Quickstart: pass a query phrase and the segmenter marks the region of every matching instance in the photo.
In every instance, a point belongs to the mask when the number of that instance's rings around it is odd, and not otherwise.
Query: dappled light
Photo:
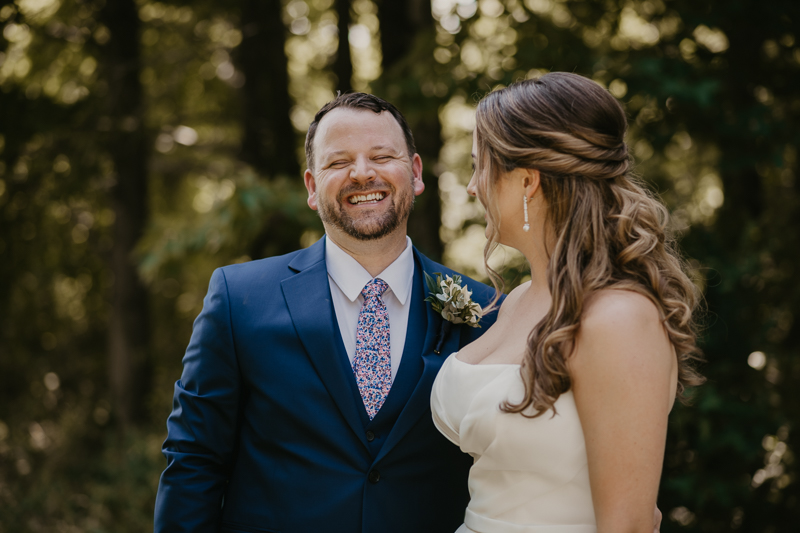
[[[554,71],[577,72],[605,87],[624,106],[629,122],[627,141],[635,173],[665,204],[690,275],[704,299],[702,341],[709,383],[691,393],[693,405],[673,408],[659,499],[666,531],[790,531],[800,519],[798,471],[799,341],[800,185],[797,178],[800,113],[800,5],[796,1],[708,3],[679,0],[582,1],[556,0],[286,0],[279,3],[153,0],[19,0],[0,2],[0,334],[0,531],[151,531],[155,489],[164,461],[160,447],[182,356],[214,268],[308,248],[324,235],[319,218],[306,204],[304,135],[316,112],[343,87],[375,93],[395,103],[409,119],[424,166],[425,193],[418,198],[408,231],[420,251],[479,281],[486,281],[484,207],[468,194],[476,103],[490,91]],[[530,278],[524,256],[500,246],[489,263],[503,272],[507,291]]]

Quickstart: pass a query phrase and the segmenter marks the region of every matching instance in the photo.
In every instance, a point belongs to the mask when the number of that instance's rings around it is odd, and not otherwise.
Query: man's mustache
[[[392,195],[395,192],[394,187],[388,184],[380,183],[374,183],[366,186],[350,186],[345,189],[341,190],[337,196],[337,200],[342,201],[348,196],[355,194],[369,194],[373,192],[389,191]]]

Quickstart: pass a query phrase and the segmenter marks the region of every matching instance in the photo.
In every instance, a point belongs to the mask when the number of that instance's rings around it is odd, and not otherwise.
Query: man
[[[430,415],[430,390],[443,359],[477,337],[494,322],[494,313],[483,318],[481,330],[458,324],[449,329],[427,303],[423,273],[453,273],[414,250],[405,232],[415,196],[423,193],[422,164],[407,123],[394,106],[374,96],[358,93],[339,96],[319,111],[309,129],[306,142],[308,205],[319,212],[327,235],[310,248],[285,255],[216,270],[184,358],[184,371],[175,388],[174,404],[163,449],[169,463],[160,480],[155,512],[156,532],[452,532],[462,523],[468,498],[467,475],[471,460],[437,432]],[[494,294],[487,286],[465,278],[474,300],[485,306]]]

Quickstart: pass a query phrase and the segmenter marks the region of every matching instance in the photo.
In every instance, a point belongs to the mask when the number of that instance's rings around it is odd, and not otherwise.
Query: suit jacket
[[[414,250],[415,270],[407,337],[399,371],[383,407],[372,421],[368,419],[341,339],[331,298],[322,239],[310,248],[282,256],[216,269],[183,361],[183,374],[175,386],[173,410],[167,421],[168,436],[162,448],[168,464],[160,479],[155,511],[155,532],[363,532],[367,533],[416,532],[451,533],[461,524],[468,501],[467,476],[472,460],[438,433],[433,424],[430,411],[431,386],[445,358],[479,336],[495,320],[496,312],[484,317],[481,329],[454,325],[445,337],[439,354],[433,352],[445,329],[442,318],[423,301],[427,293],[421,272],[454,273]],[[484,306],[492,299],[493,289],[464,277],[476,300]]]

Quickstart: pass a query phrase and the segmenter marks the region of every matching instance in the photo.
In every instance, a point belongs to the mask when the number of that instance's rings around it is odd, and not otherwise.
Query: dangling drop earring
[[[527,232],[530,230],[530,226],[528,216],[528,207],[527,209],[528,198],[525,194],[523,197],[524,203],[523,202],[524,212],[524,218],[523,231]]]

